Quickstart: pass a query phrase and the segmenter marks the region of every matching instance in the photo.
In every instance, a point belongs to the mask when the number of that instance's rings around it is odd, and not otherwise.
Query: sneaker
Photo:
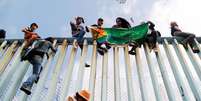
[[[23,84],[20,89],[21,90],[23,91],[28,95],[32,94],[31,93],[31,86],[29,86],[24,83]]]
[[[90,67],[90,65],[86,63],[85,62],[85,67]]]
[[[78,43],[76,39],[73,43],[73,47],[76,48],[78,48]]]
[[[136,55],[136,52],[132,51],[129,51],[129,54],[134,55]]]
[[[200,52],[198,48],[197,47],[193,47],[192,50],[194,53],[199,53]]]

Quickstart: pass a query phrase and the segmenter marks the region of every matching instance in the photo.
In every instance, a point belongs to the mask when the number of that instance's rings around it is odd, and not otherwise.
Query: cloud
[[[125,4],[120,4],[119,1],[114,0],[110,1],[106,0],[99,0],[97,3],[98,9],[99,7],[98,12],[98,16],[102,16],[105,20],[105,25],[108,26],[112,26],[115,22],[115,18],[120,16],[123,17],[127,18],[128,19],[133,16],[133,13],[132,13],[135,6],[134,6],[136,3],[135,4],[136,0],[127,0]]]
[[[129,20],[131,16],[132,17],[133,17],[135,24],[135,25],[140,23],[142,21],[151,20],[155,23],[157,28],[162,32],[163,36],[170,36],[169,22],[172,21],[177,21],[183,31],[189,32],[196,33],[197,36],[201,36],[200,29],[199,31],[199,26],[201,26],[201,13],[199,13],[199,9],[201,9],[199,5],[201,2],[200,0],[190,0],[192,1],[186,0],[139,0],[141,1],[133,0],[127,0],[125,4],[119,4],[119,2],[115,0],[107,1],[109,0],[99,0],[97,3],[98,11],[98,15],[104,18],[105,20],[105,26],[107,27],[111,27],[115,22],[115,18],[119,16],[124,17]]]
[[[186,0],[160,0],[154,4],[152,10],[151,10],[149,15],[149,19],[154,21],[156,24],[158,28],[163,34],[165,36],[170,36],[169,26],[169,22],[172,21],[177,21],[180,26],[180,28],[184,31],[195,33],[197,36],[201,36],[200,29],[199,31],[199,26],[201,26],[201,13],[198,13],[201,8],[199,5],[200,3],[201,5],[201,1],[197,0],[190,0],[192,1]]]

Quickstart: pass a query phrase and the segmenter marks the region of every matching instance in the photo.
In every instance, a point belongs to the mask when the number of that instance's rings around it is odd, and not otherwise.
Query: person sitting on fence
[[[129,22],[125,19],[120,17],[119,17],[117,18],[116,19],[116,24],[115,26],[114,24],[112,28],[131,28],[131,26]],[[129,46],[132,46],[131,51],[130,49],[129,54],[134,55],[136,54],[135,50],[138,46],[139,45],[135,42],[131,42],[130,41]]]
[[[129,22],[125,19],[121,17],[117,17],[116,20],[116,24],[111,27],[114,28],[131,28],[131,26]]]
[[[153,22],[149,21],[148,20],[147,24],[148,22],[149,30],[147,34],[146,41],[147,42],[149,47],[152,51],[153,48],[156,52],[156,46],[157,38],[160,37],[161,37],[161,35],[159,31],[156,31],[154,27],[155,27],[155,24]]]
[[[100,43],[97,41],[97,52],[98,50],[99,54],[104,55],[105,51],[106,53],[110,47],[108,43],[104,42],[106,43]],[[92,26],[90,27],[98,28],[99,29],[103,29],[102,24],[103,26],[103,21],[105,21],[101,18],[99,18],[97,22],[97,24],[90,25]],[[99,37],[99,33],[93,32],[92,31],[92,36],[93,40],[97,40],[97,38]]]
[[[53,48],[53,44],[54,38],[50,37],[49,37],[44,40],[39,40],[35,41],[32,45],[32,49],[31,47],[30,51],[26,51],[28,52],[25,60],[27,60],[32,64],[33,68],[33,73],[22,85],[20,89],[20,90],[24,91],[27,95],[30,95],[31,93],[31,89],[35,81],[35,83],[37,83],[39,79],[39,76],[42,70],[42,62],[45,54],[47,56],[47,60],[49,58],[48,51],[50,48],[55,54],[57,49]]]
[[[76,92],[75,96],[71,97],[70,95],[67,99],[67,101],[89,101],[90,99],[90,94],[88,90],[81,90],[80,92]]]
[[[0,39],[5,39],[6,35],[6,31],[4,29],[0,29]]]
[[[75,22],[72,22],[71,20],[70,24],[73,38],[75,38],[76,41],[73,43],[73,45],[76,49],[77,48],[78,44],[80,48],[83,49],[83,42],[84,36],[86,32],[85,29],[82,24],[84,23],[84,21],[83,17],[76,17],[75,20]]]
[[[84,23],[84,21],[83,17],[76,17],[75,20],[75,22],[72,22],[71,20],[70,24],[73,38],[75,38],[75,41],[73,43],[74,48],[77,48],[78,46],[78,44],[81,49],[82,51],[83,47],[84,36],[86,32],[85,29],[82,24]],[[90,67],[90,65],[86,63],[85,62],[85,67]]]
[[[183,43],[184,48],[188,48],[187,47],[188,42],[189,44],[192,49],[194,53],[199,53],[199,50],[197,46],[196,48],[196,44],[194,40],[194,39],[196,36],[194,34],[186,32],[184,32],[180,29],[179,28],[178,24],[177,23],[173,21],[173,22],[170,23],[171,33],[172,36],[180,37],[184,38],[181,42],[182,45]]]

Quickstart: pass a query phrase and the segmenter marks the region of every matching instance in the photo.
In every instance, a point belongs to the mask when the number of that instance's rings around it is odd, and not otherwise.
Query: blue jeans
[[[27,85],[32,87],[32,86],[34,82],[35,81],[36,81],[40,74],[42,68],[42,64],[41,66],[43,59],[44,58],[39,55],[34,55],[29,59],[27,60],[32,64],[33,68],[33,73],[24,83]]]
[[[80,32],[72,36],[79,42],[77,43],[82,43],[83,39],[84,36],[86,32],[83,30],[80,31]]]

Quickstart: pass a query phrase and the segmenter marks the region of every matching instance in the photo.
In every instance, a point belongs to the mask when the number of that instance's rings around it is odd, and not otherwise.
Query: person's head
[[[6,31],[2,29],[0,29],[0,38],[5,38],[6,34]]]
[[[178,26],[178,24],[174,21],[173,20],[170,24],[171,27]]]
[[[131,26],[129,22],[123,18],[119,17],[117,18],[116,19],[116,25],[123,28],[130,28]]]
[[[76,24],[78,25],[82,23],[84,23],[84,21],[83,17],[77,17],[76,20]]]
[[[45,40],[50,42],[53,43],[55,39],[52,37],[48,37],[46,38],[45,39]]]
[[[32,30],[36,30],[38,27],[39,26],[35,23],[32,23],[30,26],[30,27]]]
[[[103,25],[103,21],[105,21],[101,18],[99,18],[97,22],[98,26],[102,26]]]
[[[90,93],[86,90],[81,90],[81,91],[76,93],[75,98],[77,101],[89,101],[90,97]]]
[[[154,29],[155,25],[153,22],[150,21],[146,22],[148,23],[149,29],[154,30],[155,28]]]

